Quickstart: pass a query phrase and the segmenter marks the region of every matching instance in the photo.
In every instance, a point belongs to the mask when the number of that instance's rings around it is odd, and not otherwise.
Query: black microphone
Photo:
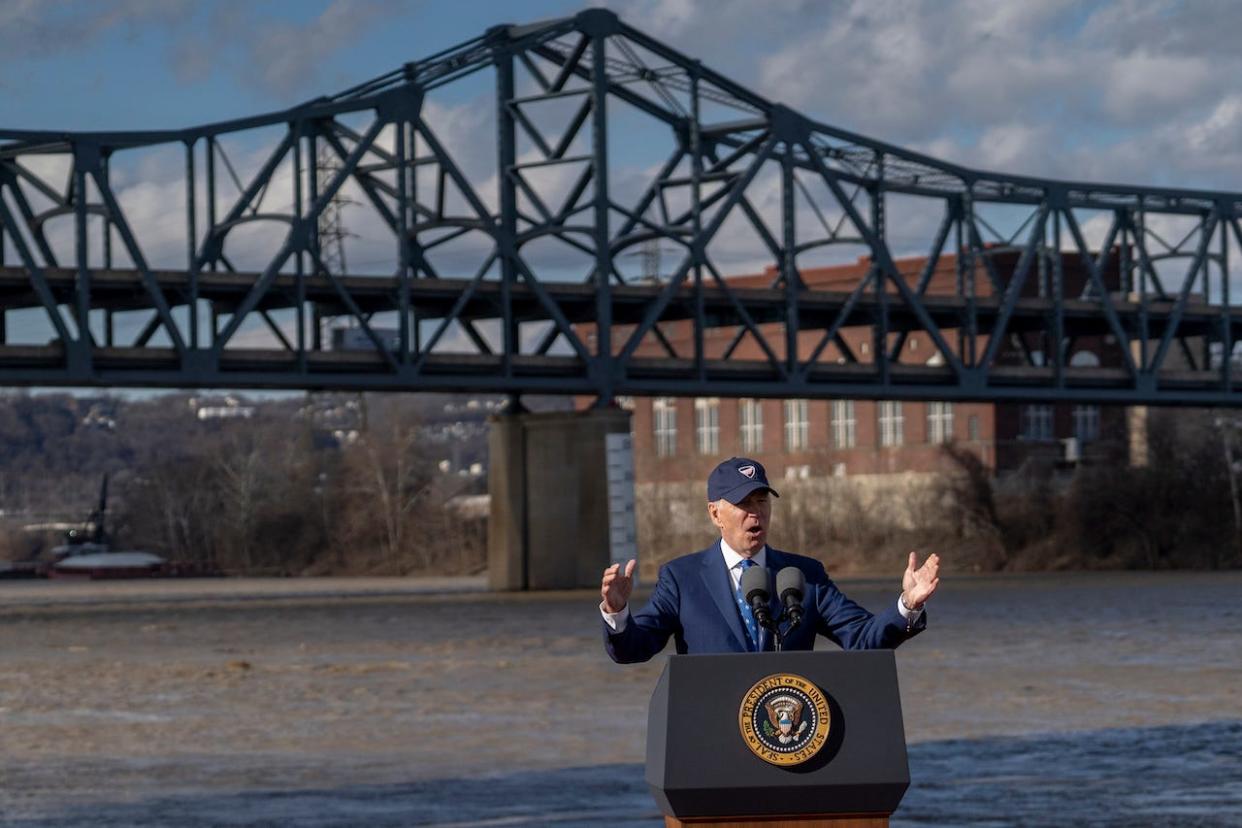
[[[802,601],[805,591],[805,575],[798,567],[786,567],[779,571],[776,577],[776,585],[777,593],[785,609],[785,613],[790,622],[790,629],[797,626],[801,623],[803,615]]]
[[[771,589],[770,574],[766,567],[754,566],[743,571],[740,583],[740,589],[746,602],[751,608],[758,626],[769,629],[772,627],[769,604]]]

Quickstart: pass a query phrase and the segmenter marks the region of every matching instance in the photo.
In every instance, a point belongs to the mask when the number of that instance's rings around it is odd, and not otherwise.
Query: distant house
[[[195,417],[201,421],[217,419],[249,419],[256,415],[257,406],[245,403],[232,395],[227,395],[222,400],[218,398],[202,399],[193,396],[188,400],[188,404]]]

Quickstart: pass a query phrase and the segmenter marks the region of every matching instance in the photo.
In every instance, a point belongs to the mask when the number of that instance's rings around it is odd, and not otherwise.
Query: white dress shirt
[[[745,558],[729,546],[722,537],[719,545],[735,591],[739,588],[742,572],[741,563]],[[630,616],[629,604],[617,613],[608,613],[604,608],[604,604],[601,599],[600,611],[604,621],[616,634],[622,632],[625,628]],[[913,610],[906,608],[899,595],[897,602],[897,610],[910,626],[916,623],[923,613],[923,608]],[[766,565],[766,545],[750,558],[761,568]]]

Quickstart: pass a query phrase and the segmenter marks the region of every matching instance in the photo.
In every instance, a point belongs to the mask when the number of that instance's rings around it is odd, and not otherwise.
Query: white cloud
[[[1055,132],[1049,124],[1037,124],[1010,123],[996,125],[984,131],[969,158],[963,159],[971,166],[987,170],[1021,173],[1033,172],[1032,167],[1047,167],[1047,161],[1041,157],[1054,145]]]
[[[1217,78],[1217,70],[1207,58],[1152,54],[1145,50],[1117,56],[1107,67],[1107,74],[1101,92],[1102,103],[1109,115],[1119,124],[1149,124],[1162,116],[1175,115],[1192,101],[1197,101],[1210,90]]]
[[[362,32],[376,25],[397,6],[394,0],[333,0],[319,16],[305,23],[296,23],[284,20],[268,22],[240,33],[244,39],[248,68],[256,71],[255,79],[275,94],[292,93],[314,87],[323,80],[320,68],[332,54],[348,46]]]
[[[1190,157],[1184,163],[1192,165],[1214,158],[1226,158],[1232,166],[1242,166],[1242,94],[1231,94],[1221,100],[1203,120],[1187,125],[1185,129],[1177,129],[1177,136],[1183,138]]]
[[[784,102],[820,121],[969,165],[1039,176],[1179,186],[1242,189],[1242,160],[1229,141],[1237,126],[1232,99],[1242,62],[1235,35],[1242,26],[1242,4],[1223,2],[1182,3],[1166,0],[1080,3],[1076,2],[1002,3],[991,0],[847,0],[831,3],[661,2],[610,3],[627,21],[773,100]]]

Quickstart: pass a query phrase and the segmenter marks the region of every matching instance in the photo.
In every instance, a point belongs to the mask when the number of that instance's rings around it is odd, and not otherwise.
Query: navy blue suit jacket
[[[606,651],[614,661],[621,663],[644,662],[662,650],[672,636],[678,654],[748,652],[748,641],[735,599],[734,588],[718,543],[704,550],[680,557],[661,567],[657,584],[647,605],[632,613],[624,629],[616,634],[603,622]],[[802,570],[806,579],[803,624],[786,634],[783,647],[788,650],[812,650],[816,634],[822,634],[845,649],[893,648],[925,628],[926,613],[911,625],[896,609],[896,598],[885,611],[874,616],[838,590],[818,560],[777,550],[767,547],[766,568],[773,574],[790,565]],[[780,616],[779,599],[774,594],[771,605],[773,619]]]

